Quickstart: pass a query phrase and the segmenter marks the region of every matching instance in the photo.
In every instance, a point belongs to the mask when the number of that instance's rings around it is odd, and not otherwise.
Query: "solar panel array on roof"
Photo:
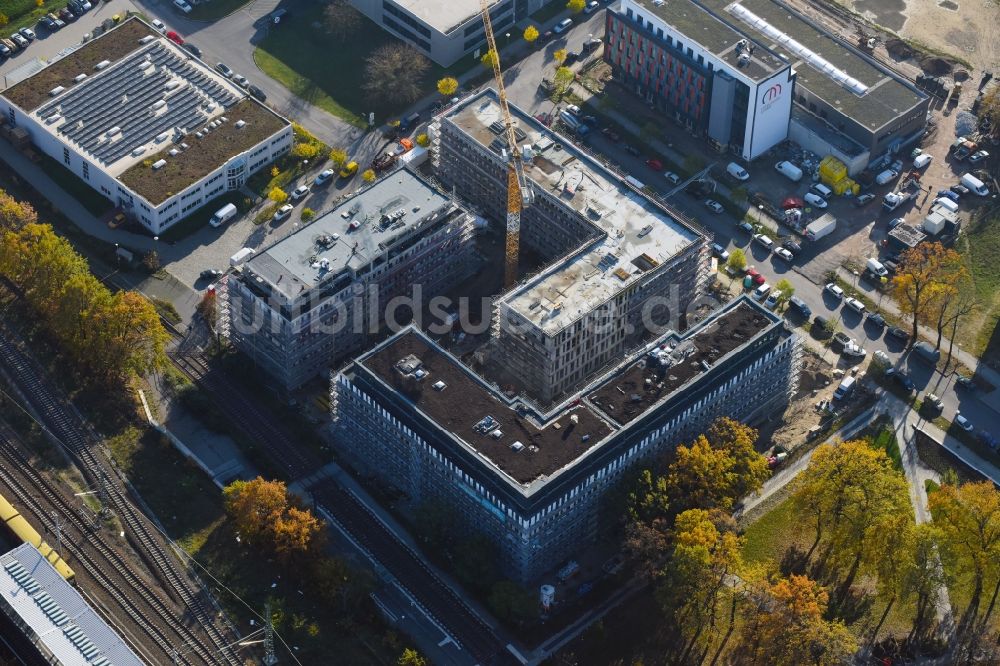
[[[178,129],[188,131],[205,123],[218,105],[228,109],[241,98],[163,43],[158,41],[138,50],[102,75],[89,77],[68,93],[42,107],[37,114],[49,124],[59,123],[57,132],[106,165],[113,163],[130,153],[139,152],[158,137]]]

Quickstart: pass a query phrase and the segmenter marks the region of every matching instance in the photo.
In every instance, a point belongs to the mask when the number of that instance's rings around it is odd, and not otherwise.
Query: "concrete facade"
[[[485,34],[478,0],[351,0],[352,5],[386,30],[408,42],[439,65],[450,66],[463,56],[478,50],[485,51]],[[547,0],[500,0],[492,3],[491,16],[494,31],[499,42],[504,32],[514,29],[514,24],[542,7]],[[521,38],[518,32],[512,39]]]
[[[800,360],[800,340],[786,332],[780,319],[743,296],[685,333],[670,333],[593,382],[560,407],[542,414],[519,400],[507,397],[415,330],[404,331],[364,355],[332,380],[331,411],[343,454],[355,468],[402,492],[412,507],[437,501],[454,512],[457,530],[475,530],[493,541],[506,575],[525,583],[533,582],[591,544],[598,532],[601,499],[629,470],[678,443],[689,441],[720,415],[750,422],[781,407],[795,390]],[[657,386],[633,388],[639,394],[616,404],[619,386],[652,371],[654,355],[661,359]],[[734,342],[733,326],[747,335]]]

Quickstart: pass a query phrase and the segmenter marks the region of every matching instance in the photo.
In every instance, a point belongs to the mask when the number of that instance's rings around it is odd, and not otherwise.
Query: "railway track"
[[[457,643],[484,664],[518,664],[507,651],[496,633],[478,617],[458,595],[404,543],[366,506],[351,493],[333,482],[325,482],[313,488],[316,502],[332,515],[341,527],[352,534],[370,554],[382,564],[411,595],[418,599],[424,611],[449,632]]]
[[[0,425],[0,479],[17,497],[20,502],[34,513],[38,522],[50,532],[55,532],[55,525],[39,496],[50,506],[56,509],[62,519],[80,533],[86,540],[85,547],[66,538],[61,545],[107,592],[136,624],[170,657],[175,656],[184,664],[195,663],[179,652],[180,647],[186,645],[206,663],[212,663],[210,649],[175,618],[164,602],[150,591],[149,587],[138,578],[115,548],[95,530],[93,522],[71,503],[33,468],[30,463],[18,450],[14,437],[5,425]],[[141,599],[156,614],[162,625],[150,621],[135,599]],[[161,626],[167,626],[180,640],[173,640]],[[119,588],[122,579],[128,584],[127,593]]]
[[[332,479],[323,479],[310,488],[319,504],[403,586],[416,598],[426,612],[451,634],[455,642],[486,664],[516,663],[493,630],[443,581],[362,502]],[[177,367],[194,382],[212,394],[214,402],[236,428],[257,445],[278,469],[282,470],[289,480],[301,479],[315,473],[322,463],[309,451],[297,446],[286,432],[275,424],[275,417],[266,414],[222,371],[211,368],[199,353],[171,353],[171,358]]]
[[[239,662],[226,647],[227,643],[200,595],[187,580],[174,558],[154,535],[145,518],[129,500],[124,489],[119,485],[116,474],[110,473],[106,465],[98,459],[90,444],[100,440],[73,407],[60,401],[49,387],[39,379],[41,371],[34,367],[30,359],[10,341],[5,333],[0,335],[0,359],[7,367],[12,377],[46,426],[73,454],[84,471],[105,488],[109,503],[127,530],[138,543],[140,553],[147,558],[154,571],[158,571],[165,584],[165,590],[190,611],[193,617],[203,628],[214,646],[214,651],[201,646],[207,663],[220,663],[239,666]]]
[[[195,383],[200,385],[211,393],[215,402],[223,412],[231,416],[232,423],[246,436],[260,445],[262,449],[285,474],[289,482],[315,473],[322,463],[317,457],[297,446],[263,414],[254,403],[244,397],[240,389],[224,373],[211,369],[204,357],[199,354],[171,354],[171,358],[176,366]]]

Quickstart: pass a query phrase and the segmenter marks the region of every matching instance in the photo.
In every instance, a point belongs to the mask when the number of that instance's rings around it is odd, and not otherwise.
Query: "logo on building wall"
[[[775,101],[781,96],[782,86],[780,83],[775,83],[765,91],[762,97],[762,106],[766,106]]]

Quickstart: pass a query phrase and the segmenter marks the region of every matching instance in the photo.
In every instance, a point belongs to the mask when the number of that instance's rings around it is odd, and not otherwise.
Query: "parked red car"
[[[663,171],[664,167],[662,163],[657,159],[648,159],[645,163],[648,167],[658,172]]]
[[[167,38],[175,43],[179,46],[185,44],[184,40],[177,32],[173,31],[169,31],[165,34]]]

